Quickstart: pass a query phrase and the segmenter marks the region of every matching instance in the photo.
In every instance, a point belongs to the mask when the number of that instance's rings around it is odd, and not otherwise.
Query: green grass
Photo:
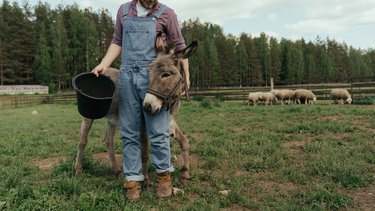
[[[360,203],[371,199],[356,200],[353,194],[371,197],[368,193],[374,189],[375,156],[375,110],[373,106],[363,105],[330,105],[248,106],[240,102],[226,102],[219,99],[212,101],[200,97],[198,101],[184,102],[177,118],[180,127],[190,140],[191,168],[191,179],[187,187],[180,187],[177,182],[180,172],[176,171],[173,178],[176,186],[184,190],[185,194],[161,201],[156,198],[155,187],[142,191],[142,201],[132,203],[124,199],[123,180],[112,175],[110,164],[95,162],[90,155],[106,152],[104,139],[105,120],[101,119],[95,122],[91,131],[84,161],[84,173],[80,176],[74,176],[73,167],[81,118],[77,111],[76,105],[43,105],[26,108],[0,110],[0,210],[149,210],[154,208],[158,210],[216,210],[223,209],[236,210],[240,209],[259,210],[336,210],[350,209],[360,210],[370,206]],[[36,164],[42,160],[62,157],[66,158],[60,164],[46,170],[40,170]],[[121,153],[122,146],[117,133],[115,146],[117,153]],[[178,145],[172,141],[172,153],[176,156],[179,152]],[[155,181],[156,174],[150,165],[150,176]],[[220,194],[221,190],[231,190],[227,196]],[[30,115],[34,110],[38,111],[38,115]],[[180,163],[174,162],[176,169],[180,167]]]

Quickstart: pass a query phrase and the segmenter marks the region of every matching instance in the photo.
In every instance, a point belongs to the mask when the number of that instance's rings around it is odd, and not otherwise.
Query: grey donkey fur
[[[107,122],[107,126],[104,141],[106,145],[108,154],[112,165],[112,169],[115,175],[119,176],[122,172],[116,161],[114,149],[113,147],[114,143],[114,137],[117,129],[119,125],[118,110],[118,89],[116,89],[114,97],[109,111],[106,116]],[[88,135],[94,121],[95,120],[83,117],[82,119],[80,131],[79,136],[79,140],[77,148],[77,152],[75,164],[75,174],[82,174],[82,166],[85,148],[88,142]],[[147,168],[147,164],[149,159],[148,146],[148,139],[145,131],[145,127],[142,127],[141,135],[142,155],[142,160],[143,172],[146,184],[150,184]],[[117,86],[118,85],[119,71],[118,69],[110,68],[104,73],[111,78]]]

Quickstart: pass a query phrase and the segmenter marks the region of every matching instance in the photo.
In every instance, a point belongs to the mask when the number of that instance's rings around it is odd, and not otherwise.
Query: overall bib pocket
[[[147,30],[125,30],[125,35],[127,39],[125,39],[125,48],[130,51],[141,51],[147,48],[148,41],[148,37],[149,31]]]

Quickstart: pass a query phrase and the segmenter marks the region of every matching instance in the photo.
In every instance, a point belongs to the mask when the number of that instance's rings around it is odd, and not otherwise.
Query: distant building
[[[49,92],[48,86],[34,85],[0,85],[0,95],[4,95],[6,94],[10,95],[19,94],[48,94]]]

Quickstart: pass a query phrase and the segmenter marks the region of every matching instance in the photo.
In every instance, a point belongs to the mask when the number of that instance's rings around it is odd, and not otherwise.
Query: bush
[[[42,100],[42,104],[53,104],[53,97],[51,96],[47,96]]]
[[[57,93],[58,89],[57,91],[57,87],[54,83],[50,83],[48,86],[49,88],[49,92],[50,94],[54,94]]]
[[[353,104],[362,105],[375,105],[375,97],[369,97],[365,99],[357,100],[353,101]]]
[[[195,95],[197,96],[193,96],[192,99],[195,101],[199,101],[200,102],[204,100],[206,98],[204,96],[200,95]]]
[[[222,94],[217,94],[215,97],[216,100],[220,101],[224,101],[225,100],[225,96]]]
[[[211,101],[206,99],[203,99],[200,104],[201,107],[209,109],[212,109]]]

